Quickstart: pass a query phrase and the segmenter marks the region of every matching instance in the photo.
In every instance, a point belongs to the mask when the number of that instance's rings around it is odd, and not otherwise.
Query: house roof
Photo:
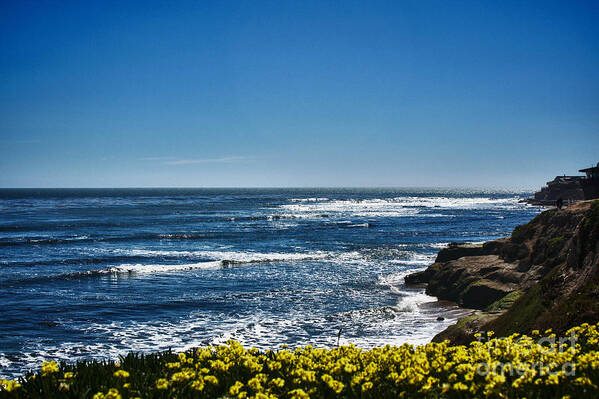
[[[599,169],[599,164],[598,162],[597,166],[589,168],[579,170],[579,172],[587,172],[598,171]]]

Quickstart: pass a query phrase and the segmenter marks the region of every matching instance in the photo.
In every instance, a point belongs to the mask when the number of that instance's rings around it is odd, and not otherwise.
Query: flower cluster
[[[411,397],[453,397],[457,398],[476,397],[506,398],[511,397],[589,397],[599,395],[599,325],[584,324],[568,331],[568,339],[560,340],[549,330],[542,334],[535,330],[530,336],[516,334],[502,338],[493,338],[491,333],[480,335],[469,346],[452,346],[447,342],[430,344],[415,347],[409,344],[363,350],[352,345],[329,349],[307,347],[261,352],[255,349],[247,349],[237,342],[231,340],[225,345],[202,348],[177,355],[164,356],[157,364],[145,365],[146,369],[111,368],[112,384],[96,394],[93,398],[164,397],[190,398],[207,397],[252,398],[322,398],[338,396],[362,398]],[[37,378],[55,378],[59,372],[57,364],[45,363]],[[4,391],[17,392],[27,387],[28,379],[22,379],[20,389],[17,383],[2,380],[1,386]],[[77,381],[81,369],[70,375],[69,381]],[[148,366],[154,370],[151,379],[147,370]]]
[[[0,391],[12,392],[14,390],[22,386],[17,382],[12,380],[0,379]]]

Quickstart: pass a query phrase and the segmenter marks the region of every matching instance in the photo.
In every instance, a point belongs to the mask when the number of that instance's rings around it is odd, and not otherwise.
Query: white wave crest
[[[214,269],[219,268],[223,265],[221,261],[214,261],[210,262],[202,262],[190,264],[171,265],[155,264],[124,264],[109,268],[108,273],[124,274],[125,273],[132,274],[151,273],[149,274],[158,273],[165,273],[198,269]]]
[[[420,311],[422,305],[426,303],[432,303],[437,301],[437,298],[430,296],[426,294],[422,291],[415,294],[402,297],[396,305],[395,307],[398,311],[403,312],[416,312]]]
[[[281,205],[280,209],[284,212],[298,218],[319,214],[325,214],[337,216],[372,217],[390,217],[415,216],[428,209],[445,210],[460,209],[464,210],[475,209],[515,209],[527,206],[518,202],[522,198],[518,196],[506,198],[476,197],[422,197],[410,196],[382,199],[373,199],[357,200],[353,199],[335,200],[313,198],[292,200],[292,204]],[[451,217],[451,215],[431,214],[430,216],[443,217]]]
[[[136,273],[165,273],[199,269],[214,269],[237,264],[258,263],[284,261],[317,260],[324,259],[332,255],[323,251],[317,251],[310,253],[265,253],[222,251],[173,251],[151,250],[131,249],[129,250],[119,250],[129,254],[153,257],[156,256],[178,256],[207,258],[215,260],[183,264],[124,264],[112,267],[108,269],[107,273],[127,273],[131,274]]]
[[[295,198],[288,200],[291,202],[312,202],[329,201],[329,198],[323,197],[314,197],[310,198]]]

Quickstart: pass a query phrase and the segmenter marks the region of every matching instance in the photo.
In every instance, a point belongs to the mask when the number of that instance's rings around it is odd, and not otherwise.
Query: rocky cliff
[[[527,224],[517,227],[510,237],[493,241],[480,245],[466,245],[452,244],[447,248],[440,251],[435,262],[424,271],[406,277],[406,284],[427,284],[426,292],[441,299],[457,302],[460,306],[480,310],[438,335],[435,340],[449,339],[455,343],[467,343],[478,330],[492,330],[501,335],[508,335],[514,332],[526,333],[533,329],[544,329],[551,328],[558,333],[583,322],[599,322],[599,201],[584,201],[561,210],[554,209],[543,212]]]

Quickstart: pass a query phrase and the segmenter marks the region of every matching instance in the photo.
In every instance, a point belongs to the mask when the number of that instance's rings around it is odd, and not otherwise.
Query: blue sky
[[[595,2],[427,1],[206,1],[80,2],[6,1],[0,7],[0,187],[279,186],[447,186],[537,187],[557,174],[570,174],[599,161],[599,4]]]

